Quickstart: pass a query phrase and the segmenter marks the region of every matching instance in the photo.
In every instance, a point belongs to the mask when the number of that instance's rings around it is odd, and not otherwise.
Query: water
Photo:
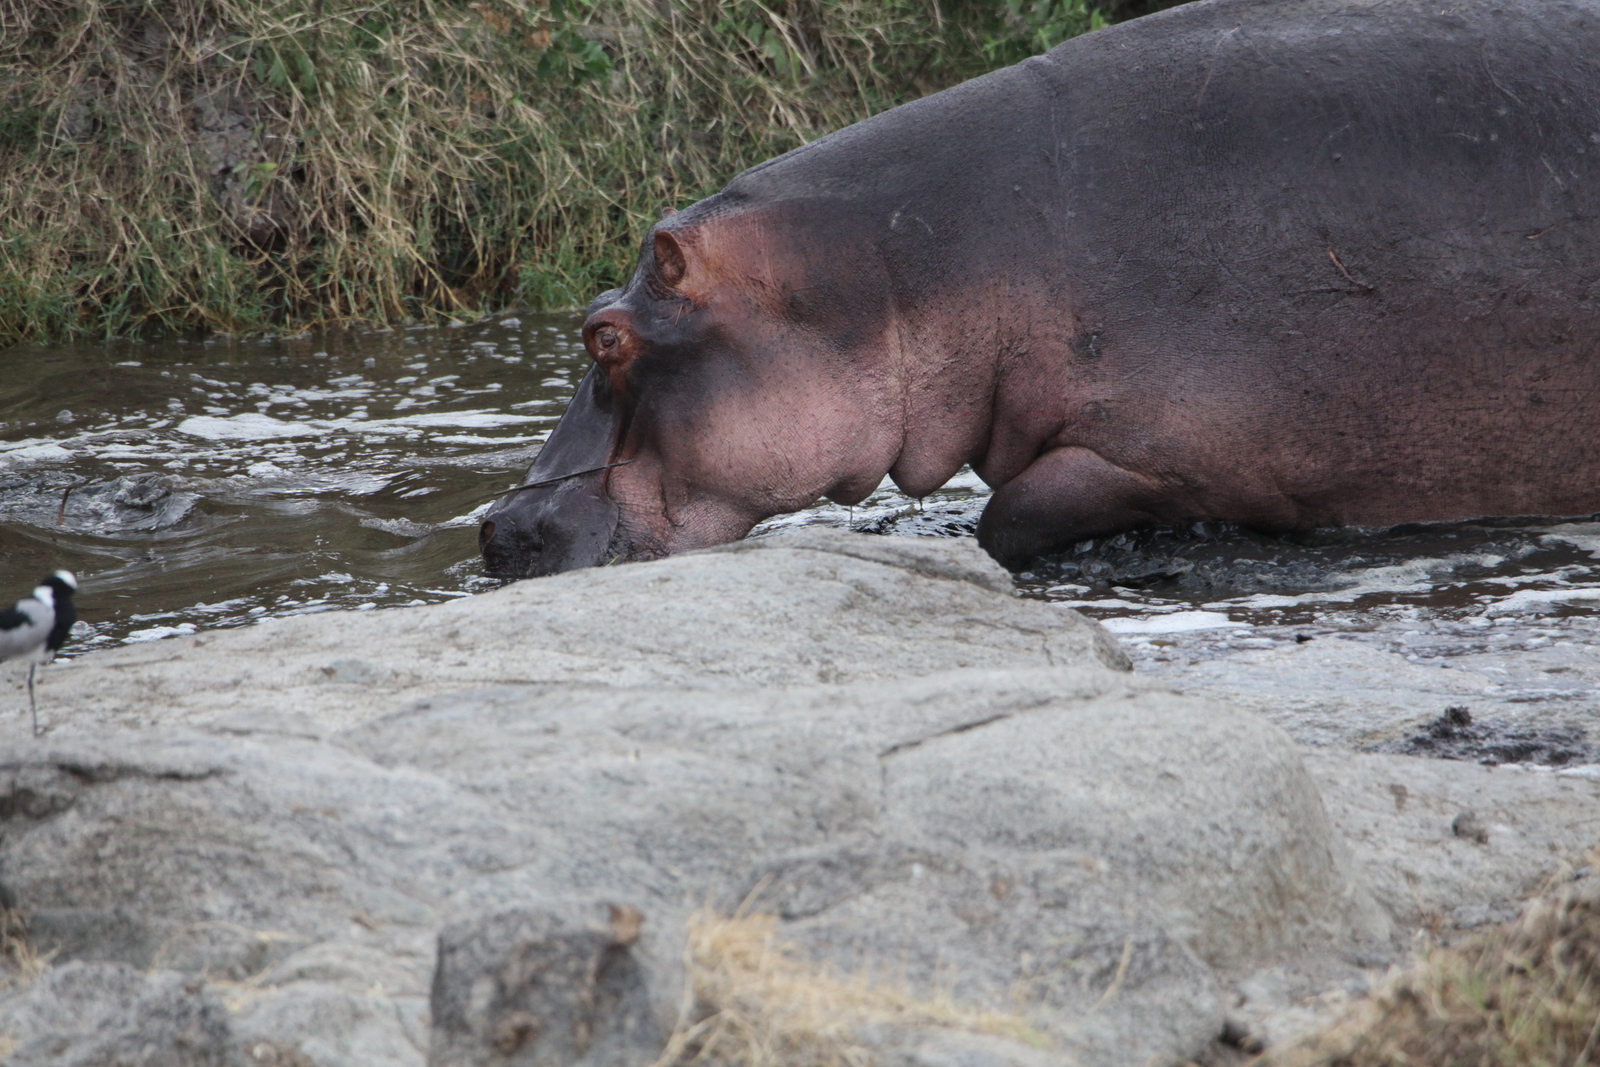
[[[518,480],[561,413],[587,365],[575,316],[522,314],[455,328],[333,332],[284,340],[176,340],[8,350],[0,402],[0,598],[18,595],[51,568],[70,567],[83,579],[82,621],[70,652],[306,612],[426,603],[488,589],[476,552],[476,525],[491,499]],[[1386,651],[1405,664],[1450,664],[1504,675],[1497,704],[1555,702],[1593,718],[1600,678],[1600,521],[1428,525],[1379,532],[1339,531],[1279,540],[1220,524],[1133,534],[1080,545],[1018,574],[1019,593],[1075,606],[1118,632],[1140,670],[1177,679],[1274,649],[1334,638]],[[972,535],[988,490],[965,470],[924,502],[908,499],[887,483],[855,509],[825,503],[760,525],[755,536],[801,525],[830,525],[886,534]]]
[[[334,333],[271,341],[221,339],[8,350],[0,394],[0,596],[15,596],[56,566],[74,569],[82,580],[81,625],[72,650],[249,623],[261,618],[341,608],[368,609],[436,601],[491,587],[477,563],[476,524],[491,498],[515,482],[559,417],[587,364],[572,316],[523,315],[457,328]]]

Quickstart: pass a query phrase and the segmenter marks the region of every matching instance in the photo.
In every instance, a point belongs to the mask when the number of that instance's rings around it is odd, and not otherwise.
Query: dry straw
[[[625,275],[640,235],[661,210],[706,196],[743,168],[890,106],[1016,60],[1097,23],[1082,0],[296,0],[0,0],[0,344],[170,327],[243,331],[345,322],[457,316],[508,304],[575,307]]]
[[[0,909],[0,994],[30,984],[49,968],[49,959],[37,952],[28,936],[26,925],[20,913],[9,909]]]
[[[1567,871],[1525,906],[1519,919],[1449,947],[1435,947],[1341,1023],[1300,1046],[1264,1057],[1264,1063],[1282,1067],[1587,1067],[1600,1063],[1600,852],[1590,854],[1581,878]]]
[[[49,969],[49,959],[39,954],[28,937],[26,925],[20,913],[11,909],[0,909],[0,996],[30,984]],[[18,1043],[14,1034],[0,1030],[0,1063],[15,1051]]]
[[[861,1032],[868,1027],[932,1027],[1003,1036],[1038,1046],[1048,1046],[1049,1039],[1016,1014],[965,1007],[947,996],[915,993],[906,983],[884,975],[838,975],[815,963],[780,937],[775,916],[744,912],[727,917],[706,910],[690,920],[688,960],[696,1006],[693,1024],[679,1029],[658,1061],[657,1067],[688,1067],[691,1063],[725,1067],[865,1067],[875,1061],[870,1051],[860,1043]]]

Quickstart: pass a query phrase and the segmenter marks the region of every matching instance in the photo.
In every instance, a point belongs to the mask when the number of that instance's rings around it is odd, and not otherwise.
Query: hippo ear
[[[664,220],[676,214],[677,210],[676,208],[669,206],[662,209],[660,215],[660,219]]]
[[[662,282],[669,287],[677,287],[687,273],[687,260],[681,245],[671,232],[664,230],[659,230],[655,233],[653,245],[656,273]]]

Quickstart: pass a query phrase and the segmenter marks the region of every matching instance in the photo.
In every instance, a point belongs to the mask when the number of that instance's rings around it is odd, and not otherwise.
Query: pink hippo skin
[[[520,576],[668,554],[741,538],[760,520],[819,500],[861,501],[887,474],[912,497],[932,492],[967,462],[995,489],[977,531],[983,547],[1012,565],[1087,538],[1152,524],[1224,519],[1265,530],[1600,511],[1600,5],[1590,0],[1421,3],[1411,0],[1205,0],[1075,39],[1045,55],[874,117],[741,174],[718,194],[664,220],[649,233],[632,280],[592,304],[583,337],[595,363],[526,481],[623,464],[503,497],[482,523],[481,544],[490,573]]]

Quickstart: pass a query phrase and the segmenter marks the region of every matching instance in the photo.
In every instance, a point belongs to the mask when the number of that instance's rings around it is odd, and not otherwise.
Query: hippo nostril
[[[481,524],[479,539],[480,552],[483,551],[495,534],[496,526],[493,521],[486,521]]]

